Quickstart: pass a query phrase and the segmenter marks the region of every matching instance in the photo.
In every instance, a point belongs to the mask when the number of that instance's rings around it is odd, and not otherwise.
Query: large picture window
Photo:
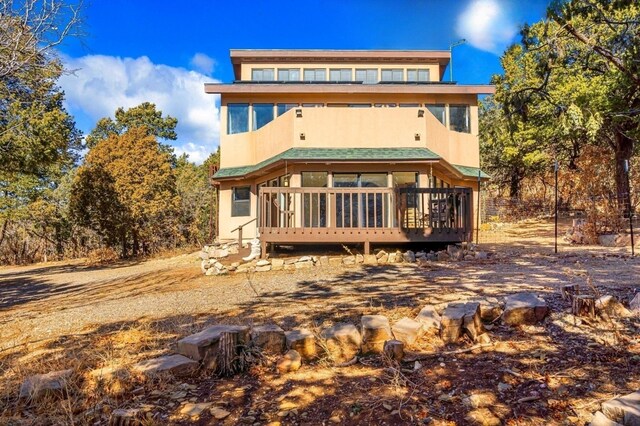
[[[403,69],[383,69],[381,75],[381,80],[385,82],[403,82],[404,78],[404,74]]]
[[[446,125],[446,108],[444,104],[427,104],[426,107],[438,120],[439,121],[444,125]]]
[[[326,70],[324,69],[319,68],[317,69],[304,69],[303,77],[304,81],[326,81]]]
[[[407,69],[407,82],[428,82],[430,79],[430,73],[428,69]]]
[[[270,68],[262,68],[264,69],[254,68],[256,69],[252,69],[252,81],[273,81],[274,79],[274,69]]]
[[[356,69],[356,76],[355,80],[363,82],[365,84],[378,84],[378,69]]]
[[[248,124],[249,104],[236,104],[227,104],[227,134],[233,134],[247,132],[248,130]]]
[[[244,186],[240,187],[232,187],[232,209],[231,216],[234,217],[250,216],[250,202],[251,190],[250,186]]]
[[[450,129],[459,132],[470,133],[470,128],[469,105],[450,105],[449,109]]]
[[[274,119],[274,104],[268,104],[253,104],[252,130],[256,130],[259,129]]]
[[[352,80],[352,70],[348,68],[344,68],[346,69],[330,69],[329,80],[331,81],[348,82]]]
[[[300,70],[298,69],[278,69],[278,81],[299,81],[300,79]]]

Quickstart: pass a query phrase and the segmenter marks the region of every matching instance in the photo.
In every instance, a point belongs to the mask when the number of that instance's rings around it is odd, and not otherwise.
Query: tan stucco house
[[[413,242],[458,242],[472,240],[479,179],[488,178],[479,170],[478,95],[493,93],[493,87],[486,85],[460,85],[442,80],[450,60],[450,51],[380,51],[294,50],[232,50],[230,54],[236,80],[229,84],[205,84],[205,92],[221,95],[220,168],[213,177],[219,191],[219,240],[237,239],[239,226],[244,239],[260,238],[264,250],[267,244],[363,243],[368,253],[371,244]]]

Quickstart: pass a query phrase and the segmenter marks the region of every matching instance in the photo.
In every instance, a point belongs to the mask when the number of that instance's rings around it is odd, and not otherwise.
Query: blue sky
[[[178,118],[178,140],[172,143],[178,153],[187,152],[192,160],[200,162],[217,147],[219,136],[218,98],[203,93],[203,82],[230,82],[233,78],[228,53],[231,48],[371,49],[447,49],[451,42],[464,38],[468,42],[454,49],[454,80],[464,84],[489,82],[492,75],[501,72],[499,57],[506,47],[519,39],[518,30],[526,22],[535,22],[544,15],[547,0],[452,0],[446,1],[418,0],[266,1],[170,1],[94,0],[85,5],[85,36],[80,40],[69,40],[60,50],[67,67],[75,72],[62,78],[60,83],[67,96],[67,106],[82,131],[89,132],[100,117],[112,115],[118,106],[130,107],[147,100],[156,103],[161,110]]]

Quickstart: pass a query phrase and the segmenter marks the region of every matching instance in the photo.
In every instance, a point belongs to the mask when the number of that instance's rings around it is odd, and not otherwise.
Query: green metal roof
[[[490,179],[490,176],[480,169],[476,167],[456,165],[452,165],[454,168],[466,177],[478,178],[479,172],[481,179]]]
[[[382,161],[398,160],[399,161],[414,160],[418,161],[423,160],[437,160],[442,158],[427,148],[291,148],[286,151],[252,166],[237,167],[229,168],[222,168],[214,175],[213,179],[240,177],[259,170],[279,161],[290,160],[327,160],[340,161],[359,160]]]

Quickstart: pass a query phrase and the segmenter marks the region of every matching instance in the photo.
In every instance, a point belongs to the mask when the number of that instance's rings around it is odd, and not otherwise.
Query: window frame
[[[409,82],[416,82],[418,83],[423,82],[427,82],[431,81],[430,78],[430,69],[413,68],[411,69],[407,69],[407,77],[406,81]],[[422,72],[426,73],[426,79],[422,80],[421,78],[420,80],[420,73]],[[411,79],[409,74],[413,72],[417,73],[415,79]]]
[[[355,81],[362,82],[362,84],[375,84],[379,83],[378,74],[378,69],[376,68],[359,68],[355,69]],[[358,76],[359,71],[360,72],[364,72],[365,74],[365,78],[361,80]],[[369,77],[370,72],[375,75],[375,77],[372,81]]]
[[[381,69],[381,76],[380,81],[383,82],[404,82],[404,69],[400,68],[384,68],[386,69]],[[391,79],[387,79],[384,77],[385,73],[391,73]],[[396,78],[398,73],[399,75],[399,79]]]
[[[251,71],[251,81],[259,81],[257,82],[266,81],[275,81],[275,72],[274,68],[252,68]],[[264,72],[266,71],[270,71],[271,73],[271,78],[265,78],[264,76]],[[262,72],[262,78],[256,78],[254,74],[258,72]]]
[[[227,111],[227,135],[245,133],[249,131],[250,127],[249,119],[250,115],[250,103],[226,103]],[[232,120],[231,119],[231,109],[235,107],[244,107],[246,110],[246,117],[244,130],[241,130],[232,132],[231,129]]]
[[[303,71],[303,81],[310,82],[327,81],[326,68],[304,68]],[[313,79],[311,79],[307,78],[307,73],[310,73],[313,72]],[[321,79],[317,78],[319,72],[322,76],[323,77]]]
[[[251,185],[243,185],[241,186],[235,186],[231,188],[231,217],[244,217],[251,216]],[[248,189],[248,199],[237,199],[237,189]],[[245,213],[246,208],[246,215]]]
[[[285,82],[294,81],[300,81],[300,68],[278,68],[277,71],[277,81],[287,81]],[[291,73],[293,72],[297,72],[297,78],[295,79],[291,78]],[[283,78],[281,77],[281,73],[283,73],[286,72],[287,74],[287,78]]]
[[[352,80],[353,74],[353,70],[350,68],[330,68],[329,71],[329,81],[346,82],[351,82]],[[331,74],[335,72],[339,72],[339,78],[337,79],[333,78]],[[343,74],[347,73],[348,73],[347,79]]]
[[[471,133],[470,105],[466,104],[448,104],[449,114],[449,130],[458,132],[463,133]],[[458,128],[459,127],[454,128],[454,122],[451,117],[452,117],[452,108],[464,108],[466,113],[465,115],[466,127]]]

